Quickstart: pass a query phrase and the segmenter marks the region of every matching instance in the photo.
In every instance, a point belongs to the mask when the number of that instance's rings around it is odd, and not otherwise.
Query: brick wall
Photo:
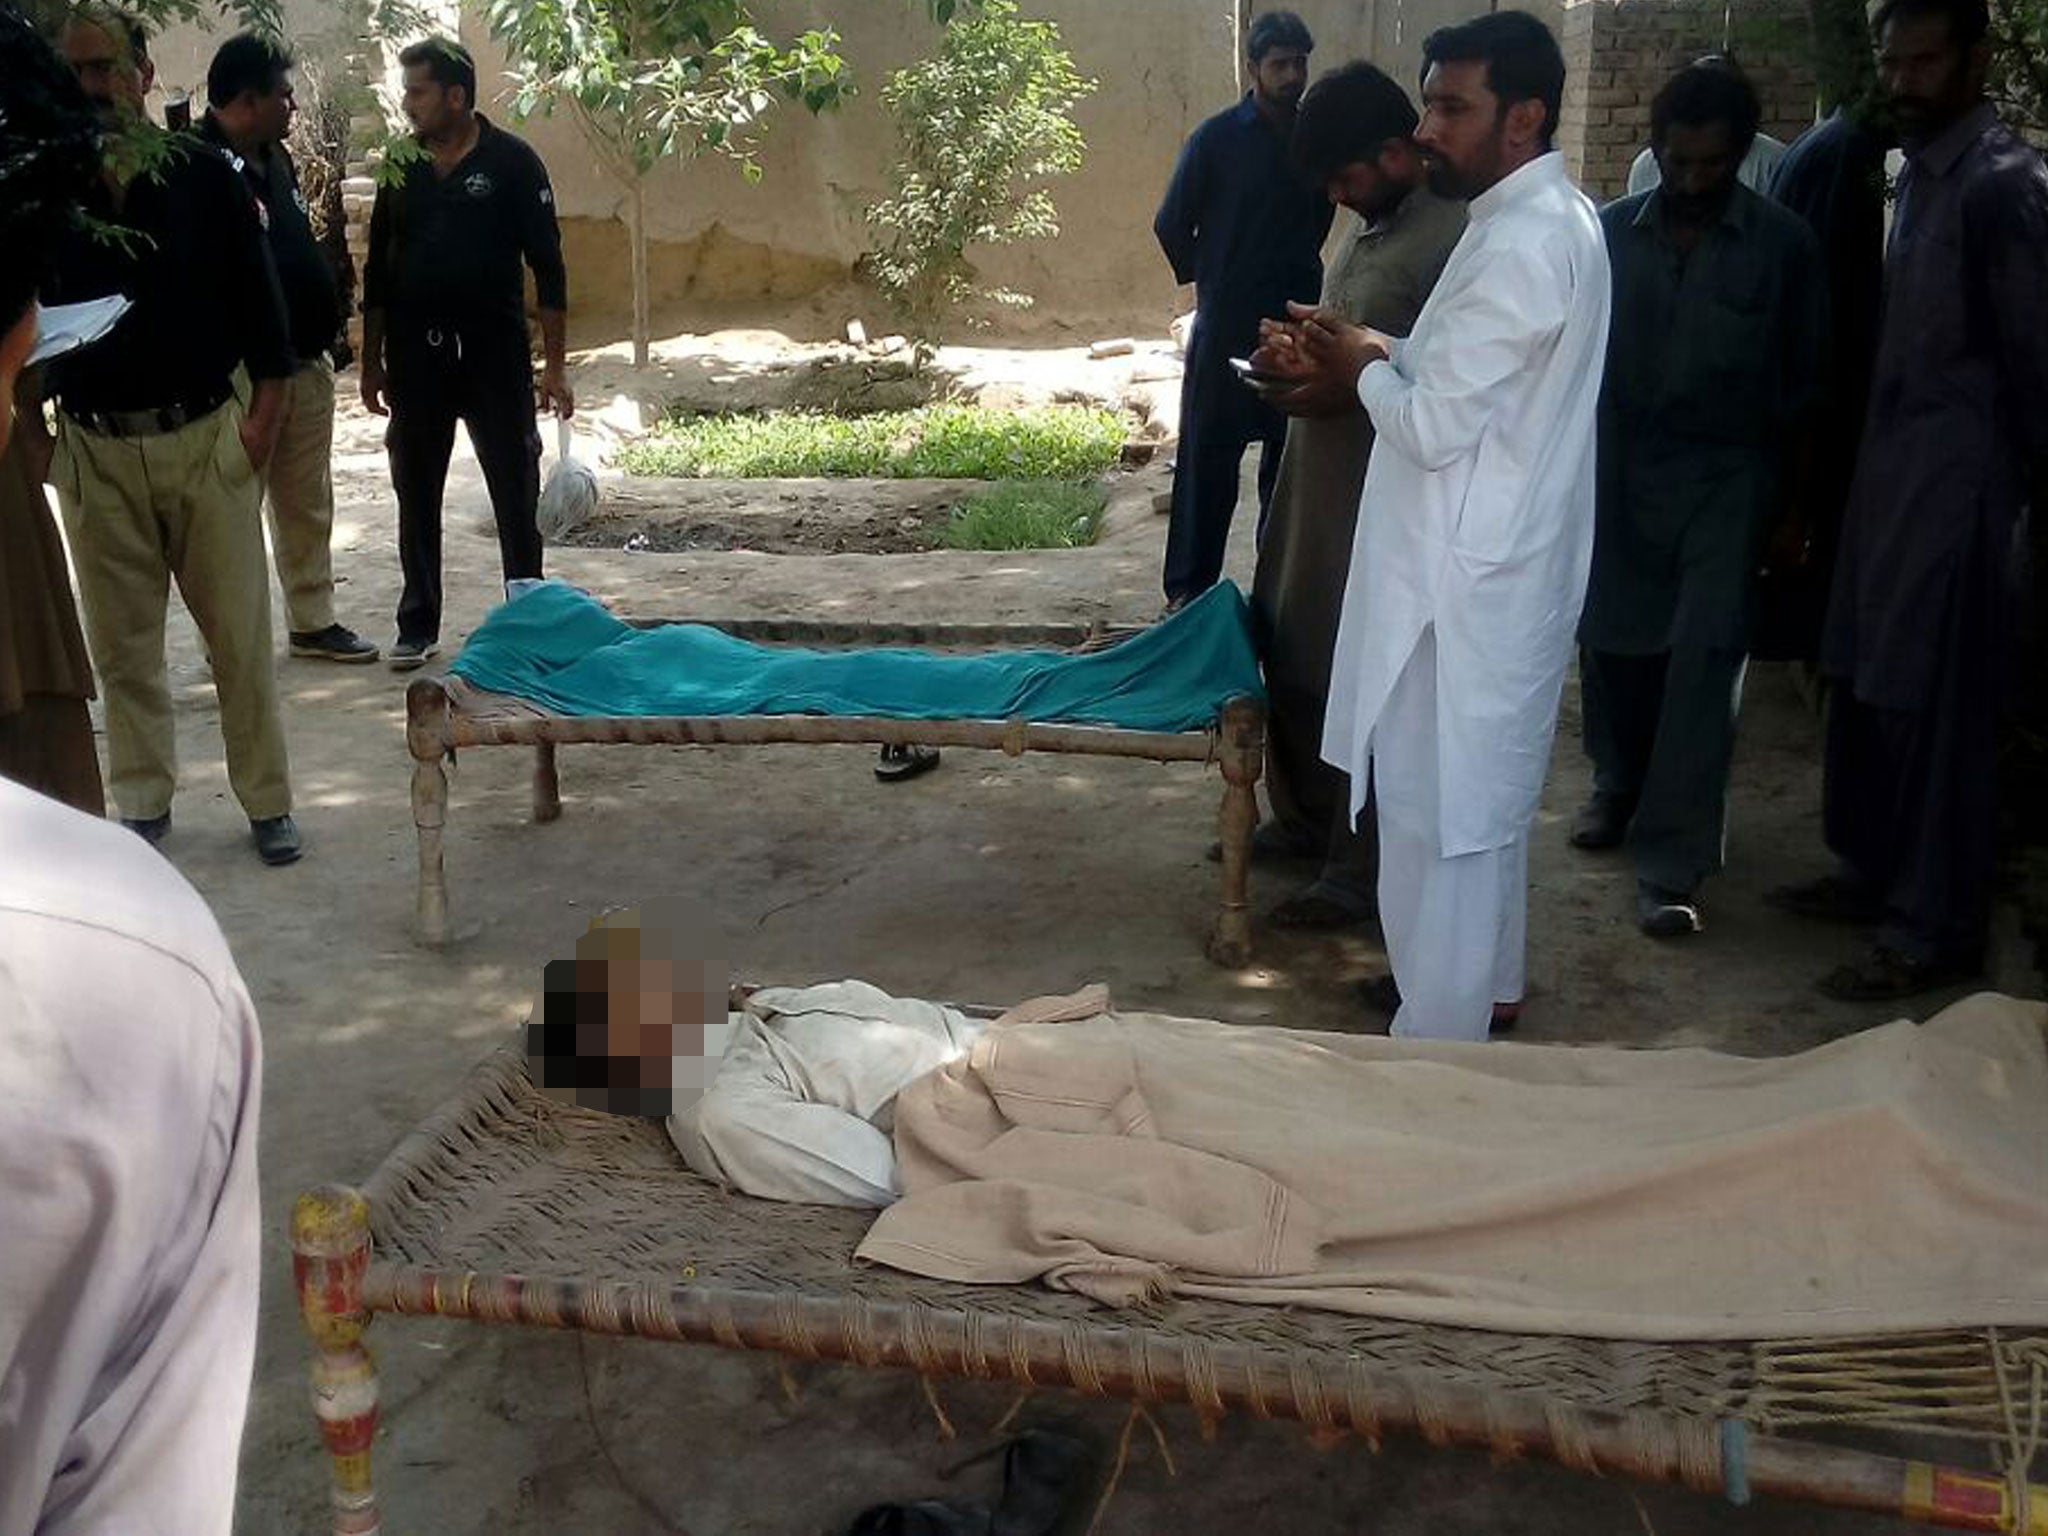
[[[1730,6],[1723,0],[1567,0],[1561,39],[1569,68],[1558,141],[1577,180],[1598,201],[1623,194],[1630,164],[1649,141],[1651,100],[1671,74],[1701,54],[1726,51],[1734,54],[1756,86],[1763,103],[1763,131],[1788,142],[1813,122],[1816,90],[1808,55],[1805,0],[1745,0]]]

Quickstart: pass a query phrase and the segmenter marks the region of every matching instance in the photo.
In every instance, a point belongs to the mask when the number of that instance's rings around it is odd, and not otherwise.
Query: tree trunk
[[[1842,105],[1852,105],[1869,97],[1875,81],[1872,43],[1864,0],[1808,0],[1813,56],[1820,113],[1823,117]]]
[[[644,177],[635,177],[631,185],[631,270],[633,317],[633,360],[636,369],[647,367],[651,354],[651,332],[647,234],[645,218]]]

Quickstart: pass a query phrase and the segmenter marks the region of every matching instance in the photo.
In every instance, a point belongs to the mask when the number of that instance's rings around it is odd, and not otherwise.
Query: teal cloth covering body
[[[798,714],[916,719],[1011,719],[1096,725],[1136,731],[1178,732],[1208,728],[1230,698],[1263,695],[1244,597],[1232,583],[1220,584],[1173,616],[1107,650],[1078,655],[1042,650],[957,654],[904,649],[834,651],[758,645],[697,623],[636,630],[572,587],[553,583],[535,588],[493,611],[469,639],[450,671],[474,685],[572,716],[700,717]]]

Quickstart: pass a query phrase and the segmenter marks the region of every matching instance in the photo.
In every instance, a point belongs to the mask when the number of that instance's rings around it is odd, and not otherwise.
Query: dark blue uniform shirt
[[[1293,166],[1284,134],[1268,124],[1248,93],[1240,103],[1204,121],[1188,139],[1155,220],[1154,230],[1179,282],[1196,284],[1199,350],[1210,356],[1242,356],[1256,346],[1259,319],[1283,317],[1288,300],[1314,304],[1322,291],[1321,248],[1332,222],[1333,208],[1323,190],[1307,182]]]

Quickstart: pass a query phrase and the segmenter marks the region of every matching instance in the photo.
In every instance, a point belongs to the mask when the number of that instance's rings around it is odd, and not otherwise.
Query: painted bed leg
[[[379,1389],[374,1361],[362,1341],[369,1318],[362,1291],[371,1248],[367,1204],[360,1193],[346,1186],[326,1185],[302,1194],[294,1205],[291,1224],[294,1278],[302,1320],[318,1351],[311,1369],[312,1402],[331,1461],[332,1536],[377,1536],[382,1528],[372,1480],[371,1451],[379,1415]]]
[[[445,759],[447,751],[446,728],[452,705],[441,685],[433,679],[419,679],[410,685],[407,695],[407,741],[413,760],[411,798],[418,843],[417,914],[418,935],[426,945],[438,948],[446,944],[450,925],[442,838],[449,800]]]
[[[1227,704],[1222,715],[1218,756],[1225,783],[1220,816],[1222,903],[1206,949],[1211,960],[1220,965],[1237,969],[1249,963],[1252,949],[1248,901],[1248,883],[1253,835],[1257,824],[1256,785],[1263,766],[1264,715],[1254,701],[1241,699]]]
[[[562,811],[557,761],[557,745],[552,742],[536,743],[536,756],[533,787],[533,816],[537,823],[549,823],[560,818]]]

